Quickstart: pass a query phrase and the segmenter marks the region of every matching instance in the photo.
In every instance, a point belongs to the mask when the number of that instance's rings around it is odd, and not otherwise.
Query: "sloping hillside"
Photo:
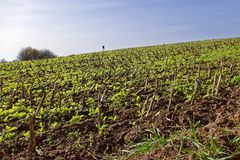
[[[47,60],[4,63],[0,65],[0,159],[7,158],[23,159],[31,156],[40,159],[184,159],[218,159],[222,158],[233,159],[240,158],[240,56],[240,38],[213,40],[165,45],[127,49],[57,58]],[[35,133],[36,152],[30,154],[29,149],[30,140]],[[35,123],[30,123],[30,116],[34,117]],[[29,129],[29,122],[33,130],[32,135]]]

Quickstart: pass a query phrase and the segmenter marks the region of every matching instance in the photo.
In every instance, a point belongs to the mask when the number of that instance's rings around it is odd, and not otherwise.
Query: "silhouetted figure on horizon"
[[[102,49],[102,51],[105,51],[105,46],[103,44]]]

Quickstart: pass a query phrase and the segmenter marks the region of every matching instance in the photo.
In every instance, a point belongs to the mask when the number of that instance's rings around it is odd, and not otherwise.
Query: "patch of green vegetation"
[[[98,155],[113,154],[118,155],[123,147],[127,148],[131,156],[136,156],[146,153],[151,153],[155,150],[165,148],[171,150],[167,147],[171,146],[177,150],[174,156],[180,159],[188,156],[198,159],[218,159],[239,155],[239,136],[237,132],[230,136],[226,136],[226,143],[221,143],[221,137],[215,134],[211,134],[204,138],[197,130],[218,120],[218,113],[209,113],[217,111],[218,103],[230,107],[223,116],[225,121],[221,123],[227,123],[226,128],[234,130],[239,120],[235,117],[239,116],[239,104],[238,100],[240,79],[240,37],[239,38],[225,39],[183,43],[126,49],[86,54],[35,61],[19,61],[8,63],[0,63],[0,149],[5,148],[10,154],[12,145],[16,144],[27,146],[29,138],[29,114],[34,115],[34,131],[39,141],[39,148],[59,143],[58,139],[63,140],[62,145],[55,145],[64,148],[69,141],[86,155],[91,155],[93,159],[98,159]],[[141,130],[133,139],[131,147],[126,145],[123,139],[131,130]],[[149,125],[157,122],[163,117],[167,120],[162,125],[165,131],[161,131]],[[180,119],[186,114],[191,118],[197,115],[199,122],[186,124],[186,120]],[[200,105],[198,109],[191,109],[195,104]],[[211,116],[211,120],[205,121],[206,115]],[[150,134],[145,134],[145,130],[150,128]],[[22,151],[21,149],[11,154],[17,154]],[[138,136],[143,140],[140,144],[138,140]],[[205,105],[209,105],[207,110]]]

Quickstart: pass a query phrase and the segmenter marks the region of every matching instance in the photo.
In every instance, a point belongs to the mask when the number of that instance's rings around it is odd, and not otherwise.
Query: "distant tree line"
[[[44,59],[53,58],[57,57],[54,53],[47,49],[39,50],[31,47],[27,47],[22,49],[21,50],[18,55],[17,58],[17,59],[22,61],[25,60],[33,60]]]

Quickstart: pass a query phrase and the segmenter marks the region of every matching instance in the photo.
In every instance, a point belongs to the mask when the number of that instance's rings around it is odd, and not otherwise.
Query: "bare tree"
[[[4,58],[0,60],[0,63],[6,63],[7,62]]]
[[[41,50],[39,50],[29,47],[25,48],[23,48],[19,53],[17,57],[18,60],[33,60],[42,59],[53,58],[57,56],[54,53],[47,49]]]
[[[40,59],[51,58],[57,57],[56,56],[54,53],[47,49],[43,49],[45,50],[40,50]]]

